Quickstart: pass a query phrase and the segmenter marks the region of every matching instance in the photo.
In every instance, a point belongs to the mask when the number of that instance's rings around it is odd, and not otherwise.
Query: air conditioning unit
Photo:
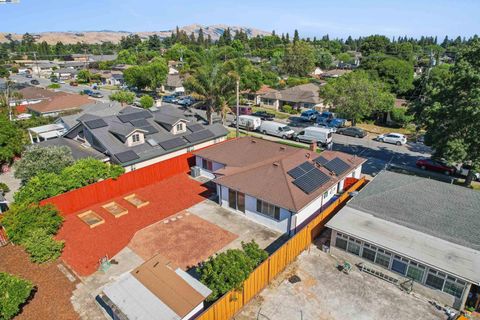
[[[201,168],[197,166],[193,166],[192,168],[191,166],[191,176],[195,178],[200,176],[201,174]]]

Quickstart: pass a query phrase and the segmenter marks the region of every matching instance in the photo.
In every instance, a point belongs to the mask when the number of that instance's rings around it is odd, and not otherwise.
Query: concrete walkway
[[[14,175],[14,171],[11,167],[9,172],[3,173],[0,174],[0,182],[6,183],[9,188],[10,188],[10,192],[6,193],[5,197],[8,202],[11,203],[13,202],[13,196],[15,192],[17,192],[21,185],[21,181],[20,180],[15,178]]]

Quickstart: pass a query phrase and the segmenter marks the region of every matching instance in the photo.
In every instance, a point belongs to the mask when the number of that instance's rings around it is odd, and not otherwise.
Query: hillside
[[[142,38],[146,38],[151,35],[156,34],[162,38],[169,37],[175,29],[169,30],[145,32],[137,32],[133,33],[124,31],[96,31],[74,32],[45,32],[32,34],[36,37],[38,43],[39,42],[45,41],[50,44],[54,44],[60,41],[65,44],[73,44],[79,42],[91,44],[96,43],[109,42],[118,43],[122,37],[131,34],[137,34]],[[227,27],[231,28],[233,35],[236,30],[243,30],[250,37],[266,35],[271,34],[268,32],[253,28],[236,26],[230,26],[221,24],[208,26],[204,26],[197,24],[187,25],[179,29],[184,31],[189,35],[193,32],[196,36],[202,27],[205,37],[211,36],[212,40],[217,40]],[[21,40],[23,35],[24,34],[6,33],[0,33],[0,43],[9,41],[9,38],[13,40]]]

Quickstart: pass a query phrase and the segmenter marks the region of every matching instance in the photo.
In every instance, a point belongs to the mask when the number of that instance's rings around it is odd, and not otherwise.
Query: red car
[[[427,159],[420,159],[416,161],[416,166],[424,170],[429,170],[434,171],[441,172],[447,175],[454,175],[456,171],[455,167],[449,165],[443,161],[439,160]]]

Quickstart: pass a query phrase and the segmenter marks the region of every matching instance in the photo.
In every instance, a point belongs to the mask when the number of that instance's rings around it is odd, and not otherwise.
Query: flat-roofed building
[[[332,229],[331,242],[331,254],[343,256],[346,252],[347,259],[361,262],[375,270],[379,270],[401,282],[409,279],[413,280],[413,289],[432,299],[459,309],[463,308],[470,292],[478,293],[480,281],[480,192],[438,181],[386,171],[379,174],[357,195],[326,224]]]

